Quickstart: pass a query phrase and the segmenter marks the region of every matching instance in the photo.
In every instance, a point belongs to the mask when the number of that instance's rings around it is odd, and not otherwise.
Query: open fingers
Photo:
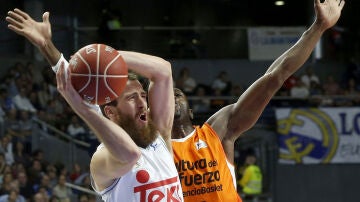
[[[15,7],[14,12],[20,16],[24,19],[26,20],[30,18],[31,18],[28,14],[17,8],[16,9]]]
[[[17,32],[21,31],[19,30],[23,28],[22,23],[21,23],[15,19],[11,17],[6,17],[6,21],[9,22],[8,28],[16,32]]]
[[[26,20],[24,17],[17,12],[14,11],[10,11],[6,14],[8,14],[8,16],[15,20],[19,22],[24,22],[22,21]]]

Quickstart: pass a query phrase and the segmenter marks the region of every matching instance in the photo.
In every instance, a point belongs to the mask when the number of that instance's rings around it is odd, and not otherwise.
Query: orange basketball
[[[119,96],[125,88],[128,77],[128,69],[124,60],[118,51],[111,47],[103,44],[91,44],[82,48],[75,53],[69,62],[69,68],[71,76],[71,83],[84,100],[92,104],[100,105],[111,102]]]

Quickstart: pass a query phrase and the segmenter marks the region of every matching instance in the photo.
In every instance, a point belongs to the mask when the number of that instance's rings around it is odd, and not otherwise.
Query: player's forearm
[[[173,80],[172,75],[171,64],[167,61],[159,57],[149,55],[135,52],[120,51],[120,53],[123,57],[129,68],[137,73],[150,79],[149,94],[149,102],[151,117],[160,133],[166,141],[170,139],[170,133],[173,122],[174,108]]]
[[[59,60],[61,56],[61,54],[60,52],[55,46],[51,40],[48,40],[47,42],[42,45],[43,46],[38,47],[39,49],[39,50],[46,59],[51,66],[55,66]]]
[[[119,51],[122,56],[127,64],[129,69],[145,77],[150,79],[151,81],[155,81],[159,80],[163,78],[167,79],[167,78],[172,76],[171,67],[170,63],[167,61],[159,57],[154,56],[136,52],[126,51]]]
[[[76,112],[81,117],[94,133],[97,137],[105,146],[112,155],[113,158],[120,162],[125,163],[132,162],[140,156],[140,152],[137,146],[128,134],[120,127],[115,123],[104,117],[100,115],[94,110],[83,104],[78,106]]]
[[[315,23],[305,31],[297,42],[288,50],[284,53],[277,59],[274,62],[267,71],[267,73],[274,71],[277,68],[281,68],[282,72],[286,73],[285,79],[286,78],[297,71],[306,61],[308,59],[321,37],[324,32],[323,28]]]

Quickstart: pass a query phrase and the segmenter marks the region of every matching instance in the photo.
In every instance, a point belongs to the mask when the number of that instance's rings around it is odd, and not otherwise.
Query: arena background
[[[1,0],[0,17],[0,59],[1,65],[0,76],[17,61],[34,61],[37,65],[46,66],[46,63],[36,50],[25,40],[7,29],[5,20],[6,12],[16,7],[24,9],[40,21],[43,11],[51,11],[50,19],[53,27],[53,39],[56,46],[68,57],[79,48],[89,43],[100,42],[108,43],[119,49],[139,51],[164,57],[172,62],[175,77],[183,66],[189,67],[196,80],[208,84],[222,70],[229,72],[230,79],[236,83],[246,86],[250,84],[264,72],[272,60],[249,61],[247,29],[251,27],[308,27],[313,18],[313,0],[289,1],[281,8],[273,6],[273,1],[265,0],[256,1],[250,0],[140,0],[123,1],[85,0],[72,1],[68,0],[57,1],[53,0]],[[288,165],[279,163],[279,149],[277,140],[275,111],[276,103],[267,108],[257,125],[237,141],[236,147],[241,160],[241,152],[254,147],[261,157],[259,162],[264,172],[264,194],[274,202],[359,202],[358,185],[360,178],[360,163],[348,163],[292,164]],[[320,48],[322,53],[318,58],[314,56],[304,65],[313,65],[321,79],[325,79],[326,75],[331,74],[340,79],[341,75],[351,58],[359,60],[360,40],[359,34],[360,20],[360,1],[347,0],[341,18],[336,27],[325,34]],[[89,157],[84,150],[80,149],[73,143],[66,143],[37,131],[33,139],[34,144],[40,145],[46,152],[46,157],[50,160],[62,160],[70,165],[76,161],[84,165],[88,164]],[[117,16],[122,25],[119,29],[115,26],[114,30],[100,29],[108,20],[105,13]],[[203,122],[210,114],[197,114],[197,123]],[[302,74],[302,69],[296,74]],[[354,152],[360,153],[357,148]]]

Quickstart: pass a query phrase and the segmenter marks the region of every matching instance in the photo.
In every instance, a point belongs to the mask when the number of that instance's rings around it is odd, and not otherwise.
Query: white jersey
[[[102,198],[106,202],[150,202],[154,201],[161,202],[182,202],[183,198],[181,186],[171,152],[167,148],[165,142],[160,135],[156,140],[145,149],[140,148],[142,154],[138,161],[132,169],[132,170],[127,173],[123,176],[115,181],[112,185],[100,192],[96,191]],[[99,149],[104,146],[101,145],[97,148]]]

